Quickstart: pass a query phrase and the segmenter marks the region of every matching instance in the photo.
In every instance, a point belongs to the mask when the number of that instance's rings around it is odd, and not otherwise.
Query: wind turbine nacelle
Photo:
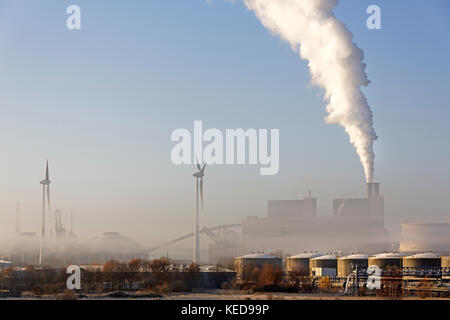
[[[49,180],[42,180],[40,183],[40,184],[45,185],[49,185],[51,181]]]
[[[193,175],[193,176],[197,178],[200,178],[204,176],[204,174],[200,172],[196,173]]]

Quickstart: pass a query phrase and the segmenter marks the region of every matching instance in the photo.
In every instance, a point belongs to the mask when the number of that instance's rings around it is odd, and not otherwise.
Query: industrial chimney
[[[367,183],[367,197],[369,198],[373,196],[380,196],[380,183]]]

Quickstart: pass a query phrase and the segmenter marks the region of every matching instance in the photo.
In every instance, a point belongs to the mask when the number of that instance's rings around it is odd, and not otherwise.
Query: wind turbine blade
[[[203,178],[201,178],[200,181],[200,189],[201,205],[202,210],[204,206],[204,200],[203,202],[204,197],[203,192]]]
[[[201,171],[201,167],[199,162],[198,155],[196,155],[196,165],[199,171]]]
[[[205,161],[205,164],[204,164],[202,169],[201,170],[202,174],[204,171],[207,163]]]

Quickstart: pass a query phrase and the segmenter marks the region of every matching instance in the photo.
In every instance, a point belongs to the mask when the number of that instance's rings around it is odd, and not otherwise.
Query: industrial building
[[[269,265],[282,271],[282,259],[278,257],[272,255],[260,253],[255,254],[250,254],[235,258],[234,263],[236,274],[237,280],[246,281],[250,279],[251,274],[255,268],[262,270],[264,266]]]
[[[380,184],[370,182],[367,186],[367,197],[359,199],[334,199],[333,204],[333,215],[327,217],[317,216],[317,199],[312,197],[310,193],[306,199],[269,201],[267,217],[248,216],[243,220],[242,229],[242,240],[248,252],[254,250],[295,252],[308,250],[333,251],[346,250],[350,252],[361,252],[374,253],[390,249],[390,238],[384,226],[384,197],[380,195]]]

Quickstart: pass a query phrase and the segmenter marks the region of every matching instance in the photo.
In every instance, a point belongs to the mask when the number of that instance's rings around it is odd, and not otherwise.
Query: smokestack
[[[367,197],[369,198],[373,196],[379,196],[380,194],[380,183],[367,183]]]
[[[368,184],[367,182],[367,197],[370,198],[373,194],[373,183],[369,182]]]
[[[380,183],[373,183],[373,194],[377,196],[381,195],[380,194]]]

